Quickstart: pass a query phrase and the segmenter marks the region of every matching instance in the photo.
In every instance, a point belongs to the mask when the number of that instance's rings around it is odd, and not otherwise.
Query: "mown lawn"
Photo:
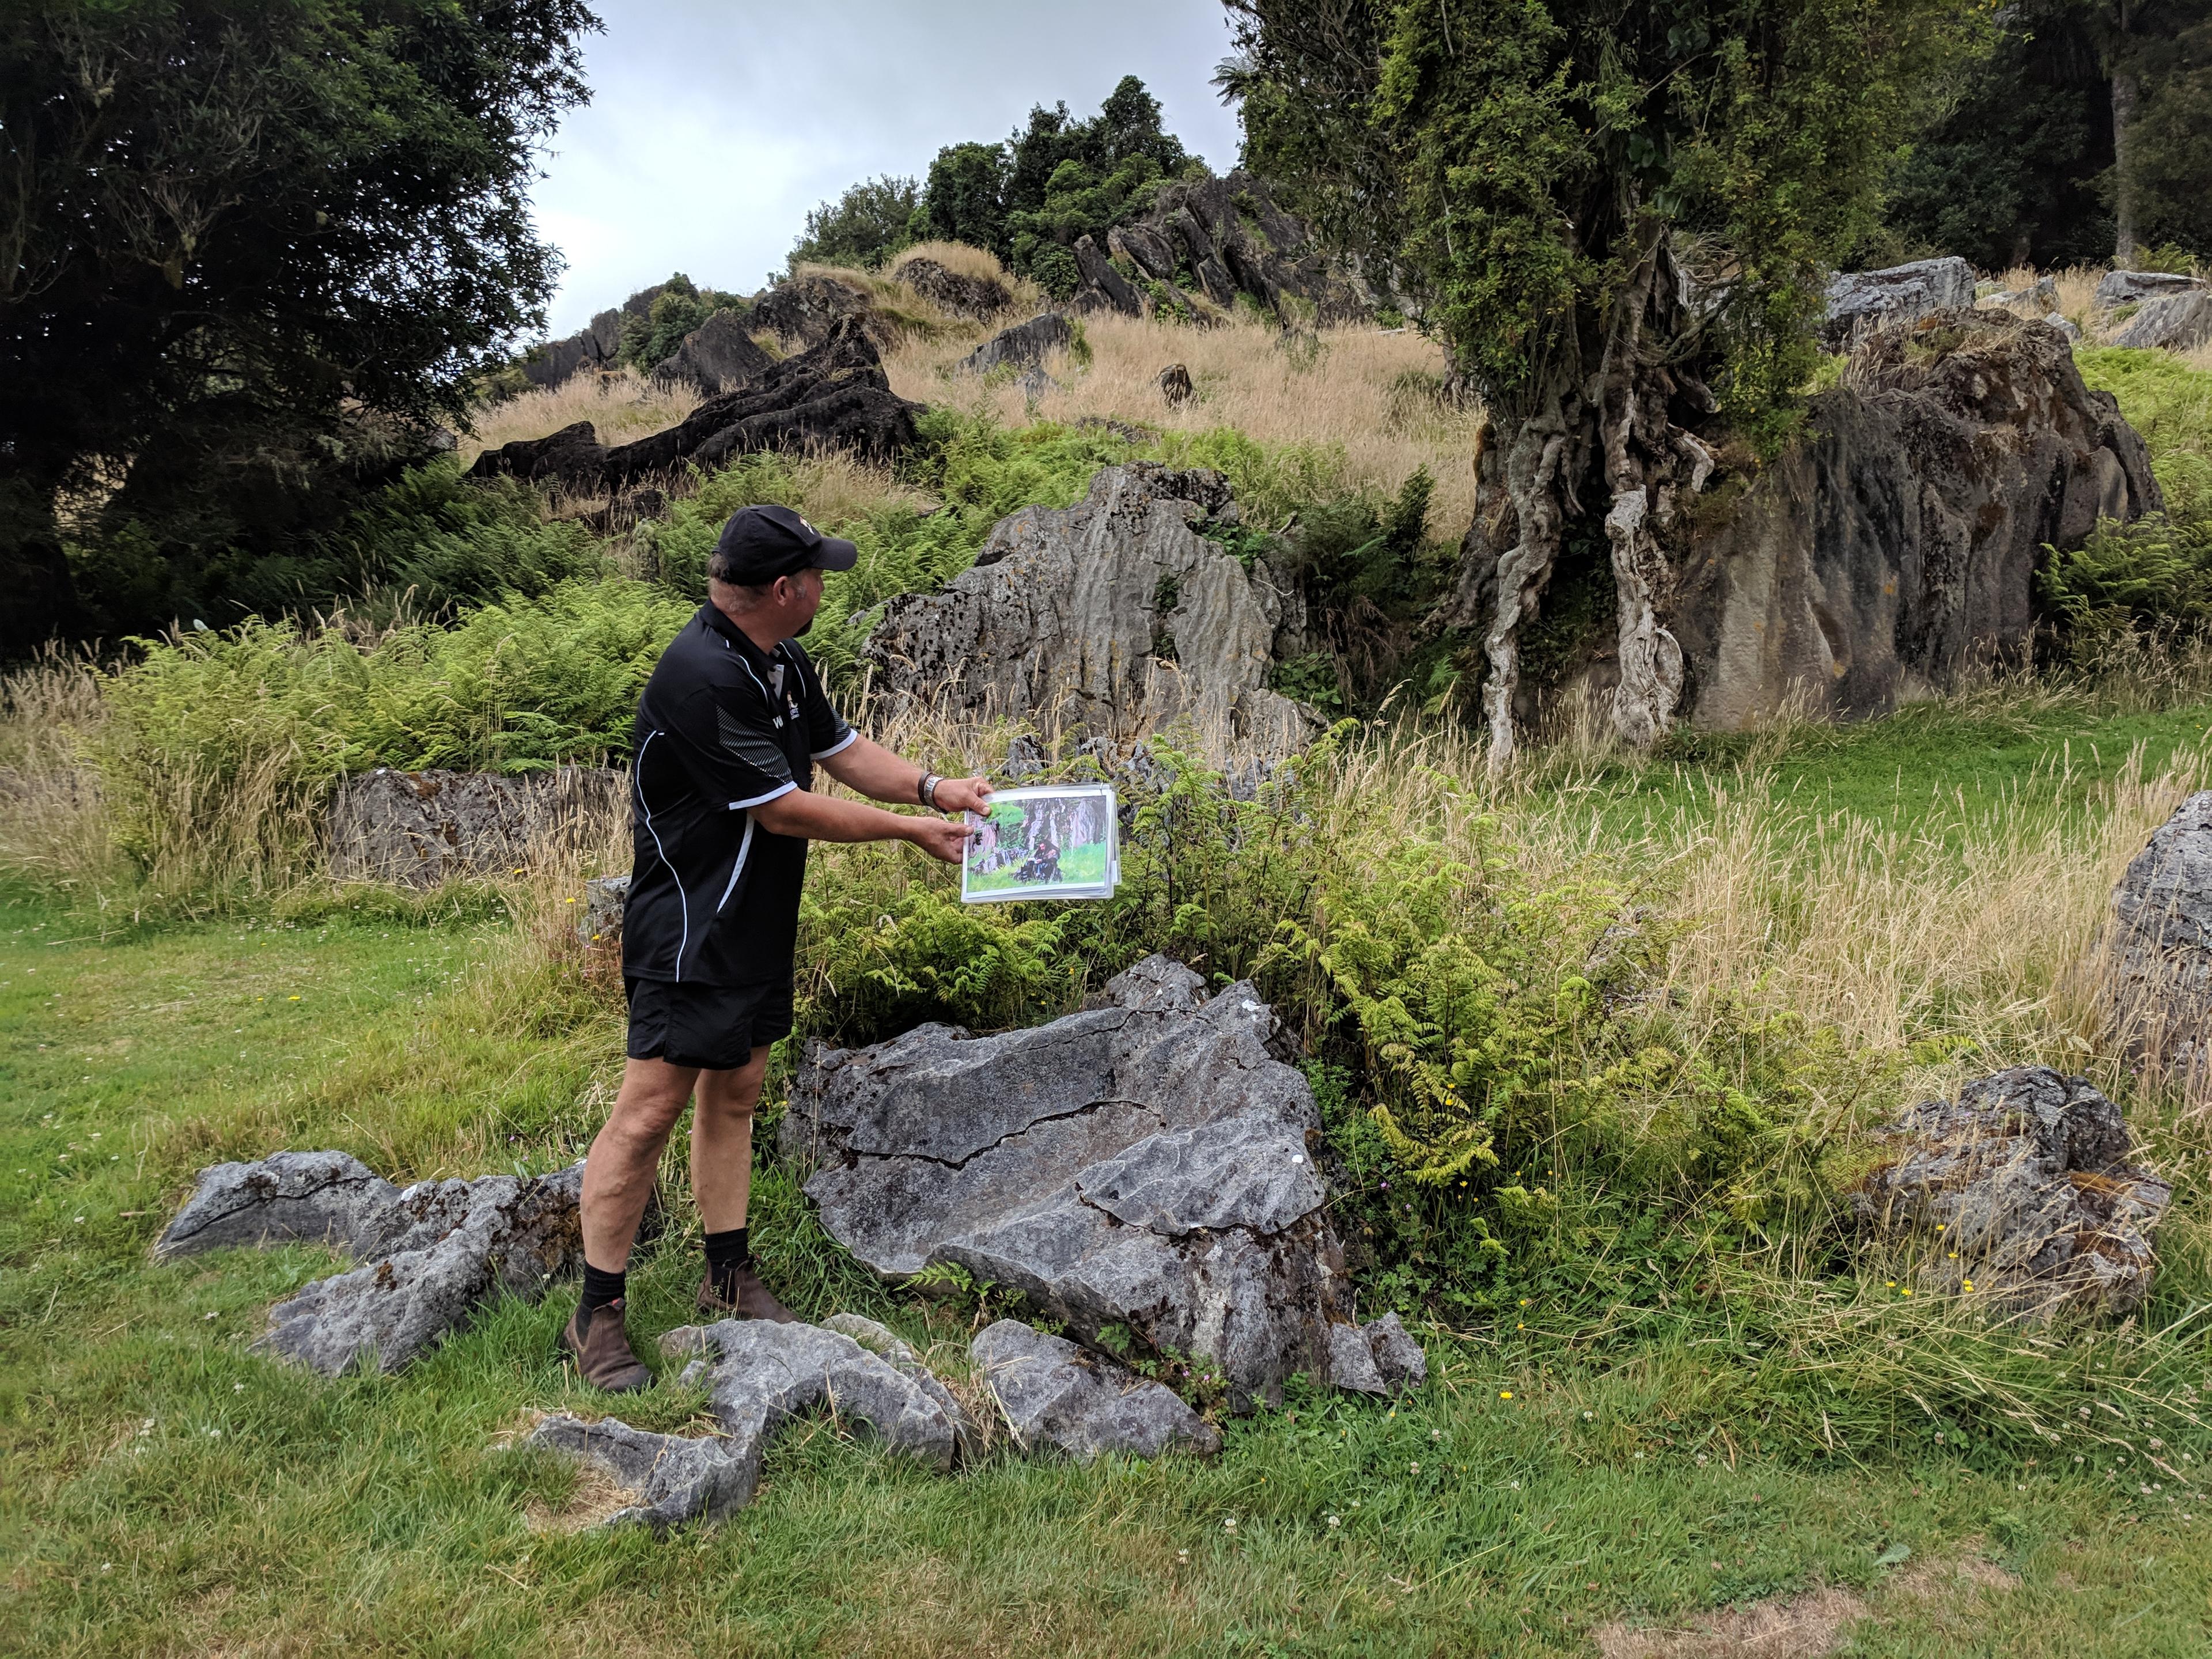
[[[1749,1452],[1756,1431],[1709,1408],[1739,1354],[1686,1336],[1601,1352],[1545,1330],[1431,1333],[1431,1384],[1401,1407],[1296,1394],[1285,1411],[1231,1424],[1220,1460],[1073,1468],[997,1453],[951,1480],[919,1474],[821,1422],[774,1447],[759,1500],[730,1525],[662,1539],[562,1531],[578,1484],[566,1468],[495,1449],[531,1409],[588,1406],[552,1357],[572,1294],[501,1309],[400,1377],[326,1382],[248,1352],[269,1301],[331,1266],[316,1250],[231,1253],[154,1267],[146,1249],[201,1164],[289,1146],[342,1146],[398,1179],[553,1164],[574,1155],[614,1076],[620,1029],[611,992],[521,951],[501,907],[465,895],[439,910],[364,901],[115,933],[20,892],[0,899],[0,1519],[10,1565],[0,1595],[0,1650],[30,1653],[1439,1654],[1594,1654],[1593,1631],[1833,1587],[1850,1592],[1848,1651],[1868,1655],[2202,1655],[2212,1647],[2212,1558],[2193,1480],[1912,1434],[1838,1452],[1813,1442]],[[1717,781],[1872,817],[1951,792],[2075,803],[2128,757],[2203,741],[2212,708],[2166,716],[1927,711],[1754,755],[1719,746],[1671,767],[1580,783],[1608,821],[1701,811]],[[781,1176],[765,1174],[758,1219],[773,1273],[808,1314],[860,1306],[957,1360],[969,1316],[882,1291],[827,1252]],[[639,1272],[634,1332],[679,1324],[696,1271],[686,1200]],[[678,1427],[704,1403],[671,1387],[630,1413],[643,1425]]]

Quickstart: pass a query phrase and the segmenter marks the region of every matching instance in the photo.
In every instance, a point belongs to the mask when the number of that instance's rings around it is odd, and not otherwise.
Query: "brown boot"
[[[703,1278],[697,1296],[697,1305],[701,1311],[714,1316],[768,1320],[777,1322],[796,1322],[796,1316],[771,1293],[750,1267],[738,1267],[732,1273],[734,1297],[724,1297],[717,1290],[711,1273]]]
[[[627,1341],[623,1299],[618,1298],[595,1311],[580,1334],[579,1321],[585,1318],[580,1306],[562,1332],[559,1343],[562,1351],[574,1360],[584,1381],[602,1391],[618,1394],[639,1391],[650,1387],[655,1380],[651,1371],[639,1361]]]

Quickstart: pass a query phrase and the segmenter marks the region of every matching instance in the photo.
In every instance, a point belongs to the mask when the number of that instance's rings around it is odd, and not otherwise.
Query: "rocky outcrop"
[[[1131,317],[1143,314],[1145,307],[1135,288],[1126,279],[1089,234],[1079,238],[1071,249],[1082,281],[1072,301],[1079,311],[1107,307]]]
[[[1001,331],[954,366],[958,372],[982,374],[1000,368],[1039,368],[1049,354],[1066,351],[1074,342],[1073,326],[1065,313],[1055,311],[1044,313],[1027,321]]]
[[[988,715],[1051,712],[1068,732],[1125,743],[1188,720],[1196,746],[1218,761],[1239,753],[1285,754],[1303,744],[1319,727],[1311,714],[1267,686],[1278,633],[1302,623],[1294,597],[1262,568],[1251,573],[1193,526],[1233,511],[1226,480],[1211,471],[1176,471],[1152,462],[1102,469],[1084,502],[1068,509],[1024,508],[996,525],[972,567],[934,594],[904,594],[887,603],[864,648],[880,697],[943,702]]]
[[[1210,1456],[1222,1449],[1219,1434],[1165,1386],[1139,1378],[1121,1364],[1018,1321],[1003,1319],[978,1334],[970,1345],[970,1358],[987,1384],[1017,1444],[1028,1452],[1049,1447],[1085,1463],[1104,1452],[1152,1459],[1174,1448]]]
[[[762,1459],[760,1437],[684,1437],[640,1431],[614,1418],[587,1422],[570,1416],[551,1415],[543,1419],[520,1445],[560,1455],[594,1468],[623,1491],[630,1500],[599,1523],[610,1528],[641,1524],[659,1532],[692,1520],[716,1523],[750,1503],[758,1486]]]
[[[1923,1102],[1880,1133],[1887,1148],[1854,1196],[1855,1211],[1866,1234],[1918,1258],[1911,1271],[1921,1290],[1965,1296],[1994,1311],[2042,1318],[2063,1311],[2093,1315],[2126,1313],[2142,1301],[2154,1268],[2153,1235],[2172,1195],[2170,1184],[2132,1164],[2130,1133],[2119,1109],[2086,1081],[2039,1066],[2021,1066],[1968,1084],[1955,1102]]]
[[[710,398],[757,381],[776,362],[750,337],[758,325],[744,313],[727,309],[714,312],[698,329],[685,336],[676,351],[653,368],[655,380],[689,385]]]
[[[1685,513],[1687,545],[1664,611],[1685,657],[1684,705],[1700,726],[1739,729],[1796,703],[1835,719],[1883,714],[1910,693],[1946,688],[1968,664],[2023,653],[2033,627],[2033,583],[2042,546],[2078,547],[2099,518],[2130,520],[2162,505],[2144,447],[2110,395],[2085,387],[2067,342],[2044,324],[1987,311],[1951,312],[1875,334],[1847,365],[1841,386],[1813,400],[1806,437],[1748,482],[1727,484],[1695,506],[1662,501],[1660,517]],[[1590,683],[1601,685],[1609,667],[1601,657]]]
[[[344,779],[337,787],[325,816],[325,841],[330,871],[336,878],[428,887],[456,876],[507,872],[603,817],[608,803],[620,799],[627,787],[622,774],[605,769],[564,768],[516,776],[433,769],[416,773],[384,769]]]
[[[599,448],[587,424],[566,429],[563,465],[570,487],[617,492],[690,466],[714,467],[740,453],[765,450],[802,452],[816,447],[842,449],[872,459],[891,459],[914,442],[919,406],[893,394],[875,344],[859,319],[848,316],[835,323],[819,343],[800,355],[770,363],[741,387],[708,399],[676,427],[612,449]],[[470,471],[471,477],[537,476],[545,441],[537,439],[483,453]]]
[[[869,330],[874,307],[872,296],[848,283],[817,271],[787,279],[756,296],[748,316],[749,327],[755,332],[768,331],[782,338],[787,350],[810,350],[826,342],[848,318],[864,331]]]
[[[1942,310],[1972,307],[1975,303],[1975,282],[1971,266],[1963,258],[1951,257],[1912,262],[1895,268],[1835,276],[1826,289],[1827,313],[1820,331],[1822,343],[1832,351],[1854,349],[1877,330],[1909,324]]]
[[[2129,865],[2112,896],[2113,922],[2105,939],[2105,995],[2110,1026],[2134,1062],[2179,1080],[2193,1091],[2212,1099],[2212,791],[2189,797]]]
[[[894,276],[914,293],[950,314],[984,321],[1011,307],[1014,297],[1003,283],[992,277],[959,274],[928,257],[914,257],[896,266]]]
[[[2106,336],[2106,344],[2130,349],[2164,349],[2179,351],[2193,349],[2212,339],[2212,295],[2198,289],[2151,299],[2144,303],[2128,320]]]
[[[2199,278],[2184,274],[2114,270],[2101,278],[2094,293],[2094,306],[2098,312],[2109,312],[2128,305],[2140,305],[2150,301],[2202,290],[2205,285]]]
[[[538,1178],[502,1176],[422,1182],[398,1192],[343,1152],[279,1153],[258,1163],[217,1164],[202,1171],[196,1191],[155,1244],[156,1257],[172,1259],[223,1246],[302,1241],[323,1243],[349,1250],[357,1264],[351,1271],[313,1282],[270,1310],[269,1330],[256,1346],[332,1376],[354,1368],[395,1371],[470,1322],[484,1304],[503,1293],[536,1302],[551,1280],[575,1272],[582,1261],[579,1211],[582,1165]]]
[[[597,314],[586,328],[570,337],[535,348],[524,357],[520,366],[524,376],[535,386],[550,387],[560,385],[579,373],[614,368],[620,343],[624,311],[616,307]]]
[[[933,1024],[865,1050],[812,1052],[793,1082],[780,1146],[804,1170],[826,1230],[877,1273],[899,1279],[944,1261],[1018,1292],[1086,1341],[1108,1325],[1124,1325],[1157,1348],[1214,1360],[1237,1395],[1275,1398],[1290,1374],[1326,1375],[1330,1327],[1350,1311],[1340,1247],[1322,1211],[1327,1194],[1308,1146],[1320,1123],[1304,1078],[1267,1052],[1275,1018],[1248,984],[1207,997],[1196,974],[1156,956],[1111,981],[1097,1007],[1033,1029],[979,1038]]]

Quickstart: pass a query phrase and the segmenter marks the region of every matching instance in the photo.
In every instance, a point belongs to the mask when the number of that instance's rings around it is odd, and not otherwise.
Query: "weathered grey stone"
[[[556,386],[572,377],[589,359],[588,345],[580,335],[551,342],[529,351],[521,363],[523,374],[532,385],[544,388]]]
[[[1963,1293],[1994,1310],[2042,1318],[2063,1310],[2087,1314],[2124,1313],[2142,1302],[2154,1268],[2153,1234],[2172,1197],[2172,1185],[2128,1163],[2131,1141],[2120,1110],[2085,1080],[2035,1066],[2003,1071],[1966,1085],[1957,1102],[1930,1101],[1914,1107],[1881,1133],[1894,1147],[1862,1182],[1853,1203],[1867,1234],[1887,1242],[1930,1241],[1917,1278],[1928,1291]]]
[[[459,875],[506,872],[603,817],[605,807],[627,788],[622,775],[611,769],[565,768],[517,776],[441,770],[407,772],[383,769],[348,778],[336,789],[325,817],[325,843],[331,873],[340,880],[373,880],[424,888]]]
[[[1371,321],[1377,300],[1353,263],[1324,252],[1305,222],[1279,209],[1266,180],[1239,170],[1226,176],[1170,180],[1156,191],[1152,206],[1138,220],[1109,233],[1108,252],[1126,258],[1146,276],[1165,284],[1179,283],[1186,269],[1213,305],[1227,310],[1241,297],[1285,321],[1297,318],[1322,323]],[[1075,252],[1086,283],[1076,299],[1125,310],[1128,300],[1143,301],[1133,288],[1126,296],[1115,294],[1115,283],[1128,287],[1109,265],[1114,282],[1086,265],[1079,242]]]
[[[2079,343],[2083,337],[2081,328],[2062,313],[2052,311],[2042,319],[2045,325],[2062,335],[2069,343]]]
[[[997,1401],[1015,1441],[1027,1451],[1051,1446],[1086,1462],[1105,1452],[1152,1458],[1174,1447],[1207,1455],[1219,1452],[1221,1442],[1218,1432],[1167,1388],[1138,1377],[1109,1359],[1015,1320],[1002,1320],[984,1329],[971,1342],[970,1355]]]
[[[864,1423],[889,1446],[941,1471],[951,1468],[958,1446],[973,1433],[942,1386],[922,1387],[917,1377],[841,1332],[801,1322],[726,1320],[708,1326],[679,1328],[661,1338],[662,1351],[671,1356],[696,1355],[682,1375],[684,1382],[707,1387],[717,1420],[735,1437],[773,1437],[790,1418],[820,1406]]]
[[[2106,344],[2130,349],[2166,349],[2179,351],[2191,350],[2212,339],[2212,294],[2195,289],[2148,300],[2128,321],[2106,337]]]
[[[2042,324],[2001,312],[1961,311],[1876,332],[1847,364],[1841,386],[1813,400],[1806,437],[1761,470],[1729,507],[1698,514],[1661,610],[1685,659],[1684,708],[1704,726],[1741,730],[1795,705],[1834,719],[1879,715],[1909,696],[1944,690],[1981,662],[2021,657],[2035,629],[2034,581],[2045,544],[2078,548],[2100,519],[2131,520],[2163,504],[2144,447],[2111,396],[2086,387],[2067,342]],[[1589,674],[1593,689],[1611,689],[1601,660]]]
[[[616,356],[620,347],[623,313],[621,308],[614,307],[594,315],[585,334],[592,356],[601,362],[611,362]]]
[[[2130,864],[2112,896],[2114,922],[2106,941],[2106,1000],[2110,1024],[2132,1059],[2178,1079],[2190,1091],[2212,1097],[2212,791],[2187,799]]]
[[[1332,1324],[1328,1333],[1328,1379],[1335,1388],[1379,1395],[1388,1390],[1378,1367],[1373,1349],[1364,1330],[1352,1323]]]
[[[2124,306],[2202,289],[2204,284],[2196,276],[2177,273],[2112,270],[2099,282],[2094,301],[2096,311],[2111,311]]]
[[[1907,324],[1942,310],[1974,306],[1974,279],[1971,267],[1964,258],[1951,257],[1923,260],[1878,270],[1837,275],[1826,290],[1827,313],[1820,329],[1821,342],[1831,350],[1852,349],[1876,330]]]
[[[579,1208],[581,1164],[556,1174],[528,1179],[504,1176],[422,1183],[399,1194],[382,1236],[373,1247],[358,1249],[354,1270],[314,1282],[270,1310],[269,1331],[256,1346],[331,1376],[354,1368],[395,1371],[471,1322],[483,1305],[502,1293],[536,1302],[550,1280],[573,1273],[582,1261]]]
[[[896,270],[896,278],[918,295],[950,313],[980,320],[994,316],[1012,304],[1012,295],[1004,284],[990,277],[962,275],[925,256],[905,260]]]
[[[1049,354],[1066,350],[1073,342],[1073,326],[1064,313],[1052,310],[999,332],[955,366],[958,371],[981,374],[1002,367],[1038,369]]]
[[[589,879],[586,884],[585,904],[578,921],[578,935],[580,942],[613,951],[619,948],[630,880],[629,872]]]
[[[773,332],[797,349],[811,349],[830,338],[840,323],[850,318],[867,331],[878,348],[886,342],[873,336],[873,301],[869,295],[843,282],[824,275],[809,273],[781,282],[756,298],[749,316],[753,330]]]
[[[1416,1389],[1426,1382],[1427,1370],[1425,1355],[1419,1344],[1406,1330],[1395,1312],[1385,1315],[1364,1328],[1363,1333],[1368,1342],[1382,1379],[1389,1387]]]
[[[634,1499],[600,1523],[608,1528],[641,1524],[660,1532],[693,1519],[715,1524],[750,1503],[757,1487],[761,1465],[761,1437],[679,1437],[641,1431],[612,1418],[587,1422],[568,1416],[545,1417],[520,1444],[557,1453],[596,1467]]]
[[[1164,231],[1155,226],[1139,223],[1109,229],[1107,246],[1109,257],[1127,258],[1148,277],[1164,283],[1174,281],[1179,262],[1174,245]]]
[[[1101,295],[1113,309],[1132,316],[1143,314],[1144,305],[1136,289],[1113,265],[1108,256],[1088,234],[1078,238],[1072,250],[1078,269],[1088,287]]]
[[[399,1207],[400,1192],[348,1153],[324,1152],[281,1152],[258,1162],[222,1164],[201,1170],[195,1191],[153,1247],[156,1259],[173,1259],[219,1248],[295,1242],[325,1243],[352,1252],[373,1251],[393,1227]]]
[[[978,1454],[982,1447],[982,1438],[964,1406],[928,1368],[913,1347],[888,1328],[860,1314],[842,1311],[822,1321],[823,1328],[847,1336],[900,1372],[927,1395],[952,1424],[957,1456],[964,1460]]]
[[[2018,290],[1996,289],[1984,297],[1982,303],[2006,307],[2023,303],[2032,303],[2045,313],[2055,310],[2059,301],[2055,280],[2045,275],[2027,288]]]
[[[815,1051],[793,1080],[780,1142],[785,1156],[815,1170],[806,1185],[830,1232],[879,1273],[899,1279],[944,1261],[1019,1292],[1088,1341],[1108,1325],[1125,1325],[1153,1346],[1215,1361],[1237,1399],[1278,1398],[1285,1377],[1325,1370],[1329,1328],[1346,1298],[1341,1255],[1305,1139],[1320,1124],[1304,1078],[1269,1053],[1274,1016],[1248,983],[1202,1000],[1202,982],[1187,969],[1156,956],[1110,983],[1094,1007],[1040,1027],[981,1038],[930,1024],[865,1051]]]
[[[1278,629],[1286,617],[1282,594],[1192,526],[1230,503],[1222,476],[1139,462],[1101,470],[1085,501],[1069,509],[1024,508],[995,526],[973,566],[935,593],[901,595],[887,603],[863,651],[890,707],[945,700],[984,716],[1051,712],[1070,735],[1132,742],[1188,719],[1194,746],[1216,763],[1240,754],[1287,755],[1320,729],[1315,715],[1267,685]]]
[[[676,351],[653,368],[656,380],[688,384],[710,398],[750,385],[764,374],[776,361],[750,338],[754,325],[747,314],[729,308],[714,312],[701,326],[684,337]]]
[[[571,424],[539,439],[516,440],[478,456],[467,474],[472,478],[507,476],[531,481],[556,483],[587,492],[597,488],[604,465],[605,447],[599,441],[593,423],[586,420]]]

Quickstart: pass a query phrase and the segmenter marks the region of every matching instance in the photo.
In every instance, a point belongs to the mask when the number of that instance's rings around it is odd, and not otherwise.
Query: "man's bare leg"
[[[768,1047],[756,1047],[746,1066],[731,1071],[708,1071],[699,1073],[691,1133],[690,1180],[705,1231],[720,1232],[746,1227],[752,1152],[752,1126],[769,1057]]]
[[[580,1203],[585,1259],[589,1265],[608,1273],[623,1272],[640,1223],[655,1183],[659,1157],[702,1073],[659,1060],[629,1059],[613,1109],[587,1154]]]

